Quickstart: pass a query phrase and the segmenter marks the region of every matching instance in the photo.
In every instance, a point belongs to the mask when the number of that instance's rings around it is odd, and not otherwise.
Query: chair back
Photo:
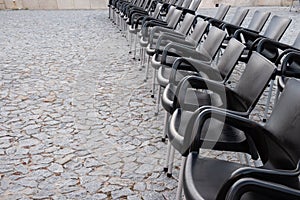
[[[248,108],[248,111],[253,109],[259,98],[271,79],[274,74],[276,70],[276,66],[270,61],[269,60],[258,53],[257,52],[253,52],[247,64],[245,69],[238,82],[235,88],[233,88],[233,89],[244,102],[246,107]]]
[[[172,6],[172,8],[174,8],[176,9],[171,10],[168,11],[168,15],[170,13],[172,13],[168,19],[168,21],[166,18],[166,22],[168,23],[168,26],[174,29],[178,23],[182,14],[183,11],[178,9],[177,10],[176,8]]]
[[[199,52],[204,55],[212,59],[214,59],[226,35],[226,32],[216,27],[212,26],[210,29],[206,38],[199,48]]]
[[[276,41],[279,41],[282,36],[285,32],[289,26],[292,20],[290,18],[282,17],[275,15],[271,18],[271,19],[263,35],[265,37],[272,39]]]
[[[237,8],[235,13],[231,19],[230,24],[237,26],[240,26],[244,20],[247,15],[249,11],[249,9],[246,9],[239,7]]]
[[[221,75],[225,82],[229,77],[230,75],[238,61],[238,60],[242,53],[245,47],[245,45],[244,45],[236,39],[235,38],[231,38],[229,41],[227,46],[217,65],[217,67]]]
[[[265,12],[257,10],[254,13],[252,18],[247,28],[251,30],[253,30],[259,32],[261,31],[269,17],[271,13],[269,12]]]
[[[223,20],[228,12],[231,6],[229,5],[221,4],[218,9],[214,17],[212,18],[219,20]]]
[[[183,20],[179,29],[178,32],[182,33],[183,35],[187,35],[188,31],[189,31],[191,26],[192,26],[193,20],[195,16],[195,15],[188,13],[184,16],[184,20]]]
[[[184,1],[185,0],[177,0],[174,5],[178,7],[181,7],[183,5]]]
[[[187,9],[190,5],[192,1],[193,0],[184,0],[184,1],[180,7]]]
[[[265,128],[274,135],[279,142],[276,144],[270,142],[272,141],[267,140],[269,155],[268,156],[268,164],[278,169],[294,169],[300,159],[300,132],[299,134],[300,126],[300,82],[294,79],[290,79],[287,83],[285,88],[282,93],[272,112],[270,117],[266,124]],[[275,146],[280,144],[280,145],[284,151],[277,147],[273,148]]]
[[[198,17],[197,21],[198,20],[194,28],[192,33],[191,34],[187,36],[186,41],[190,42],[196,46],[196,45],[200,43],[201,39],[205,32],[207,28],[209,23],[207,22],[209,21],[204,21],[203,19],[199,19]]]
[[[198,8],[202,0],[193,0],[190,5],[188,9],[194,11],[196,11]]]
[[[152,17],[157,18],[158,18],[159,14],[160,14],[160,10],[161,10],[163,4],[159,3],[157,3],[157,4],[153,13],[152,12]]]

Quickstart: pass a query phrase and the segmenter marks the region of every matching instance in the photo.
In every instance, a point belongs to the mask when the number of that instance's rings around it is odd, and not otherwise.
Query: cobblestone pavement
[[[0,11],[1,28],[0,37],[0,175],[0,199],[159,199],[174,199],[177,182],[179,161],[175,163],[174,178],[167,178],[162,171],[166,149],[166,145],[161,140],[163,112],[154,117],[155,102],[150,96],[150,83],[143,83],[144,72],[137,70],[138,63],[128,55],[128,42],[107,18],[108,11]],[[272,8],[273,13],[291,16],[295,20],[291,25],[292,29],[283,40],[291,43],[299,31],[299,14],[295,12],[287,12],[288,8]],[[236,160],[234,155],[215,152],[210,156],[226,159]],[[262,106],[260,102],[254,113],[253,117],[258,121],[261,117]],[[212,13],[208,8],[202,12]]]

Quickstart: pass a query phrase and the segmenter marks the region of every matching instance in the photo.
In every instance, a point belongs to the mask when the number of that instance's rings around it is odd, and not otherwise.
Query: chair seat
[[[194,187],[201,196],[206,200],[215,200],[219,191],[224,183],[225,183],[231,174],[236,170],[242,167],[247,167],[241,164],[220,160],[209,158],[199,158],[197,153],[191,153],[188,158],[187,161],[184,176],[184,192],[187,199],[191,200],[195,199],[193,195],[194,191],[190,188]],[[256,193],[252,192],[247,192],[242,196],[241,200],[274,200],[274,197],[270,197]]]
[[[162,87],[166,87],[169,82],[169,78],[172,70],[172,68],[167,66],[161,65],[161,66],[158,71],[157,79],[160,86]],[[178,82],[183,78],[186,76],[191,75],[197,75],[197,73],[195,72],[182,70],[178,70],[176,74],[176,80],[174,81]],[[187,64],[181,64],[181,66],[185,66]]]
[[[242,152],[248,152],[248,147],[244,133],[233,127],[225,124],[218,120],[214,119],[210,120],[209,118],[204,124],[201,134],[201,141],[206,140],[201,147],[206,149],[223,150],[229,151],[233,150],[238,150]],[[187,130],[189,125],[188,124],[192,118],[194,112],[182,110],[176,115],[171,117],[175,117],[176,128],[178,136],[171,132],[167,133],[171,143],[180,153],[183,153],[187,150],[185,145],[189,146],[191,140],[186,138],[185,137],[185,142],[178,140],[179,136],[184,136],[187,131],[189,132],[193,130]]]

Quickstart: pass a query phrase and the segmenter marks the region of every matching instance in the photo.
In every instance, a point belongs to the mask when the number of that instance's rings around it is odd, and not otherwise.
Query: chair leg
[[[165,142],[166,139],[169,126],[169,122],[170,114],[169,112],[165,111],[164,123],[163,134],[162,138],[162,142]]]
[[[148,78],[149,68],[150,59],[150,55],[148,55],[147,62],[147,64],[145,72],[145,77],[144,82],[146,82]]]
[[[158,92],[156,102],[156,108],[155,115],[158,115],[159,111],[160,102],[161,92],[162,87],[159,85],[158,88]]]
[[[133,43],[132,38],[132,32],[131,34],[128,30],[128,32],[129,36],[128,34],[130,46],[129,54],[133,53],[132,52],[132,41]]]
[[[166,162],[166,164],[164,168],[164,172],[168,172],[169,165],[170,159],[171,148],[171,144],[168,140],[167,147]]]
[[[274,85],[274,80],[271,80],[269,88],[268,96],[266,102],[265,106],[265,110],[264,115],[263,122],[266,122],[267,117],[270,104],[272,94],[272,90]]]
[[[137,43],[137,37],[138,37],[136,33],[134,41],[134,57],[133,58],[135,61],[136,57],[136,53],[137,47],[136,49]]]
[[[182,157],[180,168],[179,177],[177,191],[176,196],[176,200],[178,200],[182,199],[182,194],[183,180],[184,170],[184,166],[186,161],[186,157]]]
[[[156,79],[156,71],[158,70],[154,69],[153,71],[152,84],[152,93],[151,97],[154,98],[155,89]]]
[[[141,71],[143,67],[143,61],[144,55],[143,57],[144,52],[144,48],[142,46],[140,49],[140,60],[139,58],[140,62],[140,65],[139,70]]]
[[[170,141],[168,142],[171,146],[170,155],[168,167],[167,177],[172,177],[173,166],[174,160],[175,148],[171,145]]]
[[[279,96],[280,92],[278,88],[278,85],[277,88],[275,98],[274,104],[277,103]]]

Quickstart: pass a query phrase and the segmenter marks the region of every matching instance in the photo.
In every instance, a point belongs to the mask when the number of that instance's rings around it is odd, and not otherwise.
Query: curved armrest
[[[195,20],[198,18],[203,18],[201,19],[207,20],[211,18],[211,17],[199,14],[197,14],[195,18]]]
[[[185,40],[185,36],[184,36],[180,34],[176,34],[177,33],[176,32],[168,32],[166,33],[162,33],[159,37],[156,43],[156,45],[155,49],[159,50],[163,50],[159,47],[162,45],[166,45],[168,43],[179,43],[181,45],[192,45],[191,43]],[[152,41],[150,41],[151,46],[152,45]],[[172,33],[176,33],[175,34],[174,34]]]
[[[168,24],[166,22],[158,20],[150,20],[152,21],[148,21],[144,23],[143,22],[142,29],[142,33],[143,37],[148,36],[149,32],[148,34],[148,28],[151,27],[157,26],[168,27]]]
[[[241,41],[241,39],[240,35],[242,34],[246,42],[249,40],[253,41],[257,39],[258,38],[263,37],[263,36],[256,33],[252,31],[250,31],[246,29],[238,29],[236,32],[235,30],[234,37],[235,38],[240,41]]]
[[[161,37],[164,33],[164,35],[168,34],[166,35],[171,35],[179,37],[184,39],[185,37],[181,33],[174,31],[175,30],[170,27],[166,27],[156,26],[151,30],[150,35],[150,44],[152,44],[153,40],[154,37],[157,36]]]
[[[180,82],[175,93],[174,104],[174,108],[178,108],[185,104],[185,98],[188,88],[200,89],[213,91],[214,93],[218,94],[222,98],[223,98],[227,95],[231,95],[229,94],[229,89],[223,84],[219,82],[211,80],[196,76],[188,76]]]
[[[131,25],[132,28],[137,29],[138,27],[141,23],[141,22],[145,16],[149,16],[147,15],[142,14],[144,13],[135,12],[133,14],[128,17],[129,21],[128,24]]]
[[[176,84],[176,76],[177,70],[186,70],[195,72],[199,72],[198,71],[188,60],[188,58],[182,57],[177,59],[176,59],[172,66],[172,68],[169,78],[169,83],[174,84]],[[182,65],[180,64],[188,64],[184,66]],[[205,64],[204,62],[203,64]]]
[[[169,43],[164,49],[162,55],[161,62],[162,64],[166,64],[168,54],[169,55],[180,55],[182,57],[187,57],[198,56],[196,55],[200,53],[195,50],[195,47],[189,46],[181,45],[178,43]],[[174,52],[171,51],[171,49],[174,49]]]
[[[191,58],[187,58],[183,57],[176,59],[176,60],[173,64],[170,76],[169,77],[169,82],[175,84],[177,70],[186,70],[195,72],[199,73],[203,73],[207,75],[208,79],[216,81],[221,81],[222,79],[219,72],[216,69],[212,68],[211,63],[203,62],[203,61]],[[182,67],[181,63],[182,64],[187,64]]]
[[[216,27],[222,27],[224,23],[224,21],[212,18],[211,17],[208,21],[209,23]]]
[[[221,198],[219,199],[232,200],[239,200],[242,196],[243,194],[247,192],[252,191],[263,194],[268,194],[268,196],[273,196],[274,198],[281,199],[297,200],[300,199],[300,191],[296,189],[280,184],[275,183],[254,178],[244,178],[235,182],[232,186],[228,192],[226,196],[220,197],[222,196],[217,196]]]
[[[191,10],[187,8],[183,8],[183,15],[187,14],[188,13],[195,15],[196,11],[195,10]]]

